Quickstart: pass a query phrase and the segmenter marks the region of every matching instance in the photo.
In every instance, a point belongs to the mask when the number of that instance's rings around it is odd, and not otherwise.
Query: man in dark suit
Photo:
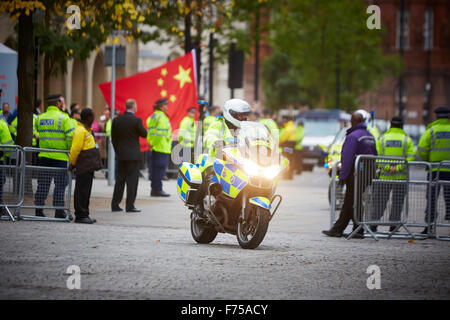
[[[123,196],[125,185],[127,185],[126,208],[126,212],[140,212],[141,210],[135,208],[134,203],[136,198],[139,176],[139,169],[141,158],[139,137],[147,137],[147,131],[144,127],[140,118],[135,115],[137,109],[136,100],[130,99],[126,101],[126,112],[113,120],[112,124],[111,133],[112,142],[115,152],[118,165],[117,178],[115,184],[111,207],[112,211],[124,211],[119,206]]]

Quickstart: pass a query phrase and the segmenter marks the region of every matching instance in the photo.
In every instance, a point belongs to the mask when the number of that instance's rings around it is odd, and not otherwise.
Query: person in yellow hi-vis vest
[[[171,152],[172,144],[172,131],[170,121],[166,114],[168,106],[168,102],[167,98],[163,98],[156,101],[155,111],[148,121],[147,123],[148,129],[147,139],[152,149],[151,172],[151,191],[150,196],[157,197],[166,197],[171,196],[163,190],[162,180],[165,174]]]
[[[203,134],[204,134],[212,123],[216,120],[218,115],[220,114],[221,110],[218,106],[212,106],[208,108],[209,115],[204,118],[203,123]]]
[[[393,222],[399,222],[401,218],[401,213],[403,208],[404,200],[407,190],[406,177],[408,169],[401,164],[395,165],[386,164],[380,166],[380,178],[381,182],[374,184],[374,192],[379,198],[375,201],[373,215],[373,220],[379,220],[383,215],[392,190],[392,205],[389,220]],[[376,142],[378,156],[394,156],[406,158],[407,161],[414,161],[415,154],[414,145],[411,138],[403,131],[403,118],[396,116],[391,119],[391,128],[387,131]],[[377,226],[371,226],[372,231],[377,232]],[[391,232],[395,230],[395,226],[391,226],[390,229]],[[399,183],[388,182],[394,180]]]
[[[187,116],[183,118],[180,124],[178,134],[178,141],[183,148],[182,155],[183,161],[192,162],[194,161],[193,157],[194,149],[194,145],[196,128],[195,119],[196,109],[191,107],[188,111]]]
[[[13,145],[14,143],[7,124],[3,119],[0,119],[0,145]],[[0,203],[3,203],[3,186],[6,180],[5,173],[0,167]],[[3,164],[5,156],[4,154],[0,154],[0,165]],[[0,213],[2,213],[3,215],[4,208],[0,208]]]
[[[289,167],[287,173],[287,179],[293,179],[295,164],[295,154],[294,152],[297,141],[297,129],[295,125],[291,116],[283,116],[283,129],[281,133],[280,140],[280,145],[283,151],[283,155],[288,158],[289,162]]]
[[[302,120],[299,120],[297,124],[297,138],[295,148],[295,157],[296,163],[295,167],[296,171],[297,174],[301,174],[303,170],[303,146],[302,141],[304,137],[304,124]]]
[[[450,108],[446,107],[439,107],[434,110],[437,117],[437,120],[428,125],[425,131],[419,140],[418,149],[418,154],[421,160],[430,162],[433,164],[432,175],[432,180],[437,179],[437,167],[441,161],[450,161]],[[437,191],[435,185],[430,188],[431,195],[429,198],[427,192],[427,199],[431,198],[429,202],[427,202],[425,222],[434,222],[436,214],[436,201],[439,197],[440,187]],[[445,220],[450,220],[450,186],[444,185],[445,214]],[[450,181],[450,168],[447,166],[440,169],[439,180],[442,181]],[[429,230],[425,228],[422,233],[427,234]]]
[[[48,96],[46,100],[48,105],[46,111],[38,116],[37,130],[39,137],[39,147],[45,149],[71,150],[70,149],[75,128],[68,115],[62,111],[64,104],[64,97],[60,94]],[[68,182],[68,173],[63,171],[53,172],[40,170],[38,176],[38,184],[35,196],[35,206],[44,206],[49,190],[53,178],[55,185],[53,199],[53,206],[58,207],[63,207],[65,192]],[[43,151],[39,153],[39,165],[45,167],[63,168],[68,169],[68,157],[66,153],[60,153]],[[63,209],[55,209],[55,218],[65,218],[66,215]],[[36,208],[36,216],[44,216],[43,208]]]

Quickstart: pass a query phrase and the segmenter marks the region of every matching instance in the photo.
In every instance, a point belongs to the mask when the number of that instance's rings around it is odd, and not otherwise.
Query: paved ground
[[[405,240],[350,240],[330,238],[321,235],[320,231],[329,227],[329,209],[327,197],[328,178],[324,170],[318,169],[311,173],[305,173],[291,181],[282,181],[278,190],[284,197],[284,202],[271,224],[268,233],[261,246],[254,250],[242,250],[234,236],[220,234],[211,245],[199,245],[192,240],[189,228],[189,215],[176,194],[174,181],[165,182],[165,189],[173,195],[168,199],[150,199],[148,181],[141,180],[136,206],[143,209],[143,213],[110,213],[109,208],[113,187],[108,186],[105,179],[96,179],[92,197],[91,215],[99,221],[94,225],[81,225],[70,223],[36,222],[0,222],[0,299],[258,299],[450,299],[450,251],[448,242],[431,240],[409,242]],[[66,268],[75,264],[81,268],[81,290],[67,290],[67,281],[70,276]],[[369,290],[366,283],[370,275],[366,269],[373,264],[380,268],[381,289]]]

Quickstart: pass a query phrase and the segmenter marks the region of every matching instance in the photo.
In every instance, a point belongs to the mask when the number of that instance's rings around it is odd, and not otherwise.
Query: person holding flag
[[[155,111],[147,123],[148,129],[147,139],[150,145],[152,152],[151,159],[151,191],[150,196],[155,197],[169,197],[170,195],[163,190],[162,180],[165,174],[172,146],[172,132],[169,118],[166,113],[168,106],[168,98],[162,98],[157,100],[154,107]]]

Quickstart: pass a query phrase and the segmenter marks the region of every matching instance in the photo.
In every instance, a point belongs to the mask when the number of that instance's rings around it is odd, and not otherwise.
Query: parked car
[[[328,152],[328,147],[332,142],[336,134],[342,125],[342,120],[341,111],[337,110],[313,110],[300,113],[297,119],[297,123],[301,121],[304,125],[304,137],[302,142],[303,148],[303,169],[311,171],[315,165],[319,166],[323,166]]]

